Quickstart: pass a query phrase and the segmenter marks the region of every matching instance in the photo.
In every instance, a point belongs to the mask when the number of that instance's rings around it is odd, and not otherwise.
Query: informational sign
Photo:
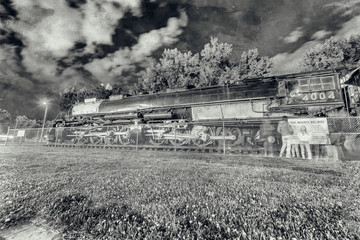
[[[294,131],[293,136],[296,141],[297,137],[297,136],[301,128],[305,129],[306,133],[310,135],[310,139],[309,143],[312,144],[329,144],[330,142],[328,125],[327,120],[326,118],[298,118],[294,119],[288,119],[288,121]]]
[[[19,137],[24,137],[25,135],[25,130],[18,130],[17,135]]]
[[[86,99],[85,98],[84,103],[91,103],[96,102],[96,98],[87,98],[89,99]]]

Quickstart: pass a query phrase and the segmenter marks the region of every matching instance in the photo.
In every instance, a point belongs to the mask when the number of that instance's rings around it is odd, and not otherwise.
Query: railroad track
[[[278,158],[278,153],[275,149],[275,157],[267,158],[263,156],[263,148],[259,148],[253,149],[240,146],[225,149],[225,155],[232,157],[244,156],[251,157],[252,161],[248,159],[237,158],[237,161],[244,161],[248,164],[253,164],[253,160],[256,159],[261,162],[261,166],[270,166],[287,167],[295,170],[304,171],[321,171],[317,173],[326,173],[337,174],[340,168],[340,161],[336,161],[324,159],[305,160],[298,158]],[[55,143],[50,143],[42,146],[58,148],[77,148],[110,149],[114,149],[136,151],[157,151],[183,153],[210,154],[224,154],[224,149],[218,146],[209,147],[209,146],[200,148],[196,146],[180,146],[158,145],[160,146],[152,145],[111,145],[89,144],[77,144]],[[271,161],[262,161],[265,159],[271,159]]]
[[[160,151],[184,152],[205,153],[224,154],[224,148],[219,146],[209,147],[203,147],[201,148],[197,146],[180,146],[158,145],[116,145],[108,144],[104,145],[96,144],[77,144],[55,143],[49,143],[44,146],[50,147],[65,148],[87,148],[110,149],[115,149],[132,150],[136,151],[137,150]],[[229,147],[225,149],[225,154],[252,155],[259,155],[263,153],[263,148],[253,148],[238,146],[234,147]]]

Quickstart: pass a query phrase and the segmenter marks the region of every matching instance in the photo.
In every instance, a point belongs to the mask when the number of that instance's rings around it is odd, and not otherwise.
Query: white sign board
[[[25,135],[25,130],[18,130],[17,135],[19,137],[24,137]]]
[[[288,119],[289,124],[290,124],[294,131],[293,135],[294,139],[297,139],[297,135],[300,130],[301,126],[305,126],[307,133],[309,133],[311,137],[309,143],[312,144],[329,144],[330,142],[328,125],[327,120],[326,118],[299,118],[295,119]]]
[[[85,98],[84,103],[91,103],[96,102],[96,98],[87,98],[89,99],[86,99]]]

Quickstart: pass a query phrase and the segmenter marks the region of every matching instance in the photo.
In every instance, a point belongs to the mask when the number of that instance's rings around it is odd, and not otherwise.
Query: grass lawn
[[[129,151],[96,149],[69,149],[16,146],[0,146],[0,229],[4,230],[14,225],[24,224],[33,219],[44,219],[55,228],[61,231],[63,239],[272,239],[356,239],[360,237],[360,162],[346,162],[338,164],[316,164],[312,162],[292,159],[286,160],[228,156],[191,154],[186,153]]]

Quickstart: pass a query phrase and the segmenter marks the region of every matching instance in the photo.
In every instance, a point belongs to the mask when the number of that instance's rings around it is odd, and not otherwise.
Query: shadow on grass
[[[313,162],[296,159],[289,161],[283,159],[271,158],[254,158],[246,157],[248,158],[236,159],[235,158],[222,161],[220,161],[228,166],[233,167],[240,166],[244,166],[263,167],[271,169],[284,169],[298,171],[315,174],[326,174],[338,176],[342,176],[344,174],[341,170],[338,162],[337,164],[324,162],[320,163]],[[206,163],[212,163],[211,161],[207,160]]]

